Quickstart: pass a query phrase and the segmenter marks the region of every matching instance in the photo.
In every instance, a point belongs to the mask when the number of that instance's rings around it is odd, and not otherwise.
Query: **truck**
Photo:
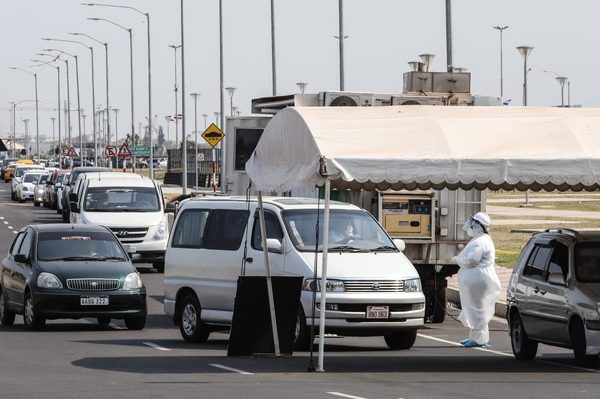
[[[367,210],[376,218],[392,238],[401,238],[406,243],[405,254],[419,272],[426,301],[425,320],[432,323],[442,323],[445,318],[447,302],[446,297],[447,278],[458,272],[458,267],[452,258],[457,255],[469,239],[462,230],[462,226],[469,217],[480,211],[485,211],[485,191],[477,190],[455,190],[443,189],[439,190],[365,191],[357,192],[340,191],[332,193],[332,198],[351,203]],[[245,164],[252,153],[270,119],[269,115],[256,115],[228,117],[225,132],[224,156],[222,160],[223,179],[222,192],[229,195],[238,195],[255,194],[245,170]],[[260,101],[253,100],[253,110],[258,113],[262,109],[273,109],[266,105],[260,108],[260,104],[280,104],[294,105],[294,95]],[[314,189],[296,189],[291,192],[283,193],[272,193],[293,196],[315,197]],[[331,98],[322,93],[317,97],[312,97],[312,101],[309,105],[320,106],[318,99]],[[372,103],[377,104],[377,98],[384,97],[371,95]]]

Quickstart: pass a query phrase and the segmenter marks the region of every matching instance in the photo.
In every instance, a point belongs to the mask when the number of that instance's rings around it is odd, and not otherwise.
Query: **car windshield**
[[[368,212],[360,210],[341,210],[331,209],[330,214],[329,249],[344,251],[397,251],[394,244],[382,228]],[[289,236],[297,250],[306,252],[315,250],[317,210],[287,210],[282,213],[284,223]],[[319,232],[318,251],[322,251],[323,225],[323,211],[319,210]]]
[[[37,256],[38,260],[43,261],[98,260],[106,260],[123,261],[127,259],[126,255],[121,248],[116,238],[110,232],[80,232],[71,230],[67,230],[62,232],[40,232],[38,237],[37,252]]]
[[[84,210],[91,212],[155,212],[160,211],[159,199],[156,190],[151,187],[92,187],[87,190],[84,205]]]
[[[38,179],[40,178],[40,174],[25,174],[23,180],[23,182],[28,183],[37,183]]]
[[[55,183],[62,183],[64,178],[68,175],[65,174],[58,174],[56,178]]]
[[[15,177],[22,177],[25,173],[29,172],[34,169],[39,169],[37,168],[17,168],[15,172]]]
[[[577,280],[583,282],[600,282],[600,242],[587,242],[576,244],[574,256],[575,258],[575,271]]]
[[[41,175],[38,180],[37,183],[38,184],[46,184],[46,183],[48,180],[50,175],[46,175]]]

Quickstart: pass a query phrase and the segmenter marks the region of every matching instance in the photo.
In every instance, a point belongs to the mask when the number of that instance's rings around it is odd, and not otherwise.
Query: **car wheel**
[[[538,343],[529,339],[527,335],[522,321],[518,312],[516,312],[511,316],[510,329],[510,334],[512,350],[514,355],[517,360],[531,360],[535,358],[538,347]]]
[[[145,327],[146,321],[146,315],[138,317],[127,318],[124,320],[126,327],[131,330],[141,330]]]
[[[102,326],[107,326],[110,324],[111,320],[111,318],[109,317],[98,317],[97,320],[98,324]]]
[[[185,341],[190,343],[205,342],[208,338],[210,334],[210,330],[208,328],[202,321],[200,317],[200,313],[201,309],[198,300],[195,295],[187,295],[183,300],[180,309],[179,322],[180,332]]]
[[[42,329],[45,324],[45,319],[37,314],[33,303],[33,299],[30,293],[27,293],[25,297],[23,318],[25,326],[30,330],[38,330]]]
[[[153,263],[153,267],[155,268],[158,273],[164,273],[164,269],[165,265],[164,261],[160,262],[157,262]]]
[[[10,326],[14,324],[15,318],[15,313],[9,310],[5,301],[5,298],[2,290],[0,288],[0,323],[4,326]]]
[[[395,350],[402,350],[409,349],[413,346],[416,339],[417,333],[417,329],[408,330],[398,331],[384,335],[384,339],[389,348]]]
[[[569,327],[570,337],[573,348],[575,359],[578,366],[585,367],[594,367],[598,366],[599,360],[599,355],[586,355],[586,349],[587,345],[585,331],[583,323],[579,318],[572,320]]]
[[[309,350],[313,342],[311,339],[311,332],[306,323],[306,317],[302,307],[302,305],[300,305],[297,312],[297,317],[295,330],[294,335],[294,340],[293,345],[295,350]],[[312,338],[314,339],[314,335]]]

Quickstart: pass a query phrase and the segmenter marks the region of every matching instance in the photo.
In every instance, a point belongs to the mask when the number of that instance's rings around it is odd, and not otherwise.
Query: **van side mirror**
[[[74,193],[70,193],[69,196],[69,201],[72,202],[76,202],[77,200],[77,195]]]
[[[548,282],[551,284],[555,285],[564,286],[566,285],[564,277],[562,273],[558,272],[559,273],[549,273],[548,278]]]
[[[267,246],[268,252],[276,253],[281,254],[284,252],[283,249],[283,245],[281,241],[277,239],[271,238],[267,238],[266,243],[267,241]]]
[[[29,258],[24,254],[16,254],[14,258],[15,262],[18,263],[29,263]]]
[[[175,213],[177,208],[177,205],[174,203],[167,203],[165,206],[165,213]]]
[[[398,250],[403,251],[405,250],[406,246],[404,240],[400,239],[393,239],[393,242]]]
[[[70,201],[70,211],[75,213],[79,213],[80,209],[79,211],[78,203],[74,201]]]

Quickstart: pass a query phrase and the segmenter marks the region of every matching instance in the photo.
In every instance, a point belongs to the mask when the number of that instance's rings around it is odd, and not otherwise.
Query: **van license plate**
[[[389,306],[367,306],[366,314],[366,318],[369,319],[385,319],[389,318]]]
[[[109,300],[108,296],[104,296],[100,297],[81,297],[80,299],[80,303],[82,306],[99,305],[107,305],[109,304]]]

